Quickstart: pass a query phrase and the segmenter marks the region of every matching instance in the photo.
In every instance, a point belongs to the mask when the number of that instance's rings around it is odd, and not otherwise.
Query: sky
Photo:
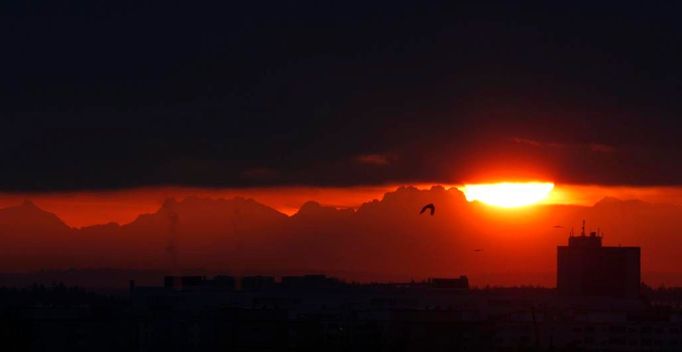
[[[213,268],[247,264],[256,257],[238,261],[242,244],[260,255],[278,255],[293,268],[327,268],[338,271],[366,265],[382,273],[410,258],[430,257],[413,273],[405,266],[405,275],[423,275],[452,266],[484,275],[483,269],[508,268],[530,275],[539,265],[545,274],[554,266],[554,248],[566,239],[554,236],[556,223],[573,227],[584,217],[591,217],[612,234],[609,244],[643,245],[646,276],[662,282],[677,274],[678,260],[669,243],[677,244],[677,220],[682,214],[682,99],[682,26],[679,3],[583,2],[533,4],[504,1],[324,1],[200,2],[174,1],[34,0],[0,2],[0,210],[0,235],[7,258],[0,260],[0,270],[38,268],[44,265],[164,267],[171,206],[184,207],[181,219],[201,229],[184,228],[191,265],[202,265],[202,251],[212,252]],[[509,211],[467,202],[458,190],[466,185],[502,181],[554,182],[555,187],[542,204]],[[481,268],[470,248],[484,242],[511,256],[492,260]],[[442,199],[436,221],[429,225],[414,212],[431,198]],[[237,238],[241,208],[252,211],[247,239]],[[355,262],[342,256],[349,247],[380,251],[384,257],[362,252]],[[238,258],[225,259],[213,240],[229,247]],[[423,229],[434,230],[435,243],[420,237]],[[309,243],[320,247],[315,256],[305,256]],[[525,281],[551,285],[551,276]],[[42,262],[22,253],[53,256]],[[130,256],[130,263],[122,261],[112,247]],[[261,237],[261,223],[268,224],[269,238]],[[465,262],[450,257],[453,245]]]
[[[237,3],[225,2],[194,4],[177,1],[38,1],[1,3],[3,55],[0,59],[0,113],[3,127],[0,131],[0,191],[12,193],[103,191],[166,186],[235,188],[272,187],[348,187],[393,184],[455,184],[485,180],[546,179],[565,184],[624,186],[678,186],[682,177],[679,131],[682,27],[677,18],[679,3],[642,4],[575,2],[568,4],[527,4],[523,2],[449,2],[358,1]]]

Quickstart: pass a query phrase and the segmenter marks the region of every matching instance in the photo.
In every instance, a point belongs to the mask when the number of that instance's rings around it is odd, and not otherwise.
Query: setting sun
[[[554,187],[554,184],[550,182],[501,182],[503,183],[485,184],[468,184],[459,188],[465,195],[468,202],[479,201],[489,205],[510,208],[531,205],[539,202],[547,198]]]

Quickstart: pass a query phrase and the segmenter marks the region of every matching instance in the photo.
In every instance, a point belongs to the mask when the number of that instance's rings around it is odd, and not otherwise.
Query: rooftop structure
[[[591,232],[588,236],[585,231],[584,221],[580,236],[569,235],[568,246],[557,246],[557,288],[560,294],[566,295],[589,296],[604,296],[626,298],[635,298],[639,297],[640,279],[640,247],[612,247],[602,246],[602,236],[597,232]]]

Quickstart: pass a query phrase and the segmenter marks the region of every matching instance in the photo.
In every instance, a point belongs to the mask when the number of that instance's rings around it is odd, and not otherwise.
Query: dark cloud
[[[355,161],[359,163],[368,165],[377,166],[386,166],[390,164],[393,159],[395,159],[395,155],[391,155],[376,153],[371,154],[363,154],[355,157]]]
[[[455,182],[487,175],[506,177],[541,174],[561,182],[621,184],[679,184],[682,179],[682,143],[679,138],[682,103],[679,98],[682,75],[682,26],[677,17],[680,4],[637,5],[585,3],[530,5],[516,3],[388,2],[289,2],[196,4],[176,1],[76,1],[64,2],[42,1],[1,3],[3,55],[0,59],[0,162],[0,189],[7,191],[43,191],[92,188],[102,189],[165,184],[232,187],[283,184],[344,185],[398,182]],[[356,158],[373,152],[400,157],[381,167],[369,168]],[[582,147],[572,148],[540,148],[519,140]],[[267,175],[256,170],[277,170]]]
[[[276,178],[278,175],[278,171],[268,168],[253,168],[244,170],[241,174],[245,179],[250,180],[256,181],[269,180]]]
[[[612,153],[616,151],[616,148],[612,146],[603,144],[596,143],[592,143],[589,145],[590,149],[594,152],[605,153]]]
[[[523,145],[539,148],[571,149],[578,150],[584,149],[588,149],[593,152],[602,153],[612,153],[616,151],[616,149],[614,146],[603,144],[598,143],[578,144],[564,144],[555,142],[547,141],[542,141],[530,139],[514,137],[515,138],[510,138],[510,141]]]

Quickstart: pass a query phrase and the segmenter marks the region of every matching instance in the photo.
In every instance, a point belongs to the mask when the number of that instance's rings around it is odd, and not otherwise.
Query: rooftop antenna
[[[582,226],[581,235],[584,236],[586,235],[585,230],[585,221],[583,218],[582,222]]]

